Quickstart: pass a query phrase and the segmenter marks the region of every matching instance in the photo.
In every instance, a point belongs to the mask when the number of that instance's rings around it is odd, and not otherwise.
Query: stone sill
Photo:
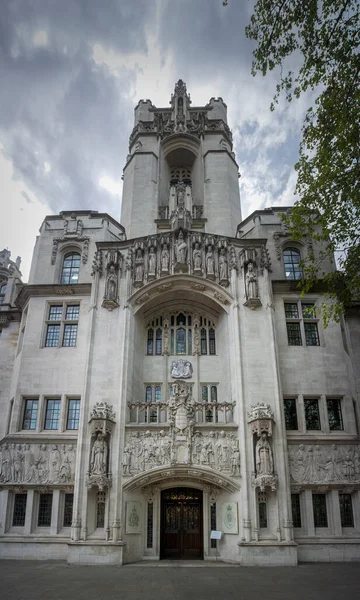
[[[343,538],[345,537],[320,537],[320,536],[316,538],[312,537],[311,538],[307,537],[297,537],[295,541],[296,541],[297,545],[301,545],[306,544],[311,545],[326,544],[330,545],[337,544],[360,544],[360,538],[358,533],[357,536],[353,538],[349,537]]]
[[[70,540],[70,536],[66,537],[61,537],[50,535],[47,537],[37,537],[36,535],[24,536],[17,536],[14,534],[7,534],[0,537],[0,543],[38,543],[42,544],[43,543],[47,544],[52,543],[65,544],[69,544]]]
[[[257,546],[276,547],[280,546],[287,547],[295,547],[298,545],[296,541],[290,541],[264,540],[261,540],[257,541],[253,541],[249,542],[241,541],[238,542],[237,545],[242,547],[243,546],[250,547]]]
[[[96,546],[112,546],[110,547],[120,546],[118,547],[126,546],[126,542],[122,541],[113,542],[112,540],[107,541],[103,540],[97,540],[93,539],[95,540],[89,540],[69,541],[67,542],[68,546],[74,547],[78,546],[82,547],[87,546],[91,547]]]

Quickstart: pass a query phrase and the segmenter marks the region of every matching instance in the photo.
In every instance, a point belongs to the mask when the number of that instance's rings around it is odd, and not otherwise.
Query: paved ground
[[[62,562],[24,561],[2,560],[0,564],[0,596],[1,600],[145,600],[315,600],[360,600],[360,563],[304,565],[298,567],[270,568],[251,568],[220,566],[193,568],[189,566],[161,567],[126,566],[121,568],[111,567],[82,567],[70,566]]]

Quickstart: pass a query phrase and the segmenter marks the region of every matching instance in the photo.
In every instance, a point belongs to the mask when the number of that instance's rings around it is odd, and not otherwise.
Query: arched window
[[[162,353],[162,329],[158,328],[156,331],[156,352],[155,350],[156,355],[161,355]]]
[[[217,387],[215,386],[211,386],[211,402],[217,403]]]
[[[7,286],[6,284],[2,284],[0,287],[0,304],[3,304],[4,301],[7,288]]]
[[[180,311],[170,315],[170,331],[166,330],[166,339],[162,337],[164,336],[163,326],[163,317],[157,317],[148,323],[147,328],[147,355],[161,355],[163,351],[163,344],[168,344],[170,340],[170,355],[192,355],[193,351],[193,330],[192,328],[194,316],[186,311]],[[200,352],[203,356],[208,354],[212,355],[216,355],[215,336],[215,324],[207,318],[200,316]]]
[[[63,265],[61,277],[61,284],[65,284],[65,285],[78,283],[80,264],[80,254],[73,252],[65,255]]]
[[[283,251],[283,256],[285,271],[285,276],[287,280],[298,280],[302,279],[303,275],[302,269],[299,265],[301,259],[301,255],[299,250],[295,248],[288,248]]]
[[[154,333],[152,328],[148,330],[147,343],[147,354],[149,355],[153,355],[154,345]]]

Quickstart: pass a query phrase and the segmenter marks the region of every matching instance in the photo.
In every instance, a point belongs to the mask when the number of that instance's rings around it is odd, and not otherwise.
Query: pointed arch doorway
[[[203,496],[202,491],[194,488],[180,487],[177,487],[163,490],[161,494],[161,521],[160,544],[160,558],[177,560],[186,559],[203,559]]]

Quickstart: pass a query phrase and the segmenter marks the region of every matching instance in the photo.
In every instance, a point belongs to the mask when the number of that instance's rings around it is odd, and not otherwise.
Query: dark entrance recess
[[[202,502],[202,491],[191,488],[173,488],[162,491],[161,500],[161,540],[160,557],[170,559],[203,559]]]

